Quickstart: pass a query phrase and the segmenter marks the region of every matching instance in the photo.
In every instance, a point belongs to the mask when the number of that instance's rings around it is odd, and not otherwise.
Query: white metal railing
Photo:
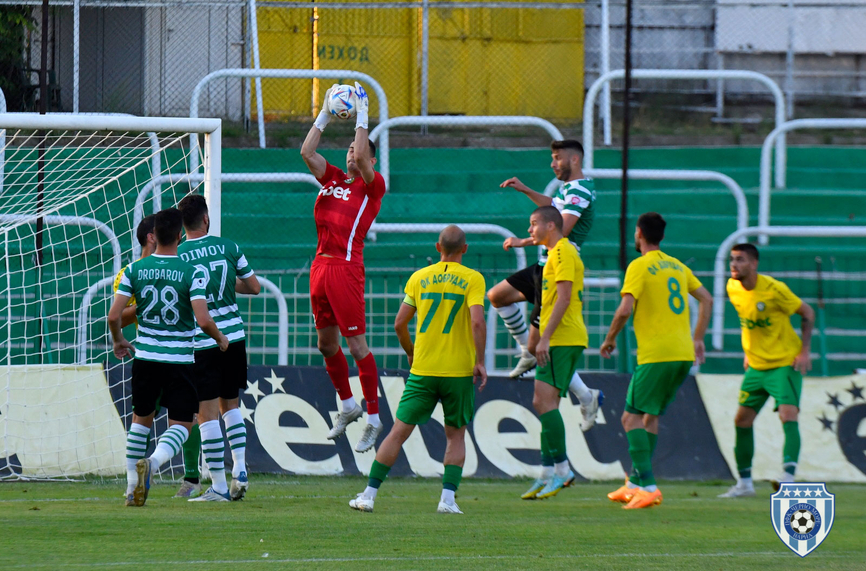
[[[737,205],[737,228],[742,229],[748,227],[749,223],[748,205],[745,194],[741,186],[730,177],[720,172],[701,170],[674,170],[652,169],[628,169],[628,179],[652,180],[709,181],[721,182],[732,193]],[[618,179],[622,177],[622,169],[606,169],[586,168],[582,171],[587,177],[603,179]],[[550,188],[545,191],[546,195]]]
[[[731,247],[746,237],[765,234],[769,236],[786,237],[866,237],[866,226],[758,226],[738,230],[727,237],[720,245],[715,258],[713,288],[714,301],[712,331],[712,344],[714,349],[719,350],[723,349],[723,340],[725,288],[724,278],[726,273],[726,260]]]
[[[205,176],[201,173],[176,173],[157,176],[142,187],[137,196],[134,207],[132,228],[136,229],[144,216],[144,203],[148,196],[153,192],[153,212],[155,213],[161,210],[161,197],[160,186],[164,183],[174,184],[181,183],[201,183]],[[308,183],[320,188],[322,187],[311,173],[301,173],[280,172],[276,173],[222,173],[222,182],[246,182],[261,183],[265,182],[280,183],[286,183],[297,182]],[[133,258],[137,259],[140,255],[140,248],[135,233],[131,233]]]
[[[775,100],[775,122],[777,127],[785,123],[785,98],[779,86],[771,79],[764,74],[742,70],[697,70],[653,69],[633,69],[630,76],[635,79],[674,79],[685,80],[708,79],[738,79],[759,81],[770,90]],[[613,80],[625,78],[625,70],[619,69],[602,74],[590,87],[585,97],[583,123],[583,143],[585,154],[583,165],[585,169],[593,167],[594,106],[596,97],[603,86]],[[784,138],[780,137],[776,147],[776,161],[779,166],[776,172],[776,187],[785,188],[786,147]]]
[[[388,140],[389,131],[392,127],[405,126],[446,126],[450,127],[473,126],[533,126],[543,129],[551,136],[552,140],[562,140],[563,136],[559,129],[550,122],[542,118],[531,116],[402,116],[381,121],[370,133],[370,139],[375,142],[380,137],[383,142]],[[389,189],[390,185],[389,149],[387,145],[382,145],[381,152],[380,171]]]
[[[380,124],[388,120],[388,103],[386,94],[379,82],[369,75],[361,72],[348,70],[269,69],[257,69],[227,68],[212,72],[201,79],[193,90],[190,105],[190,117],[198,117],[200,96],[205,85],[216,79],[233,77],[238,78],[329,79],[352,79],[368,83],[375,93],[378,99]],[[390,183],[387,174],[389,170],[388,160],[389,156],[389,139],[386,131],[380,144],[381,154],[380,166],[387,187]],[[198,144],[198,136],[194,133],[190,135],[191,154],[190,173],[198,170],[198,156],[196,151]],[[263,137],[264,129],[262,115],[260,111],[260,137]]]
[[[772,158],[769,152],[777,138],[781,139],[787,132],[800,129],[866,129],[866,119],[826,118],[828,119],[800,119],[789,121],[777,126],[765,139],[762,147],[760,167],[760,181],[758,226],[770,226],[770,175],[772,168]],[[760,234],[759,243],[763,245],[769,243],[767,234]],[[778,157],[776,171],[778,176],[779,170],[784,170],[784,163],[778,163]]]
[[[113,284],[115,277],[111,276],[102,279],[88,288],[84,294],[78,312],[76,330],[76,364],[88,364],[87,350],[89,343],[88,329],[91,303],[97,292],[106,287]],[[288,364],[288,310],[285,298],[276,284],[262,276],[256,276],[263,289],[268,291],[271,297],[275,298],[278,308],[278,365],[284,366]],[[245,294],[238,294],[241,298],[252,297]],[[115,273],[119,272],[119,267]]]
[[[0,129],[0,196],[2,196],[4,187],[4,177],[5,150],[6,144],[6,133],[5,129]],[[0,90],[0,114],[6,113],[7,107],[5,96],[1,88]]]

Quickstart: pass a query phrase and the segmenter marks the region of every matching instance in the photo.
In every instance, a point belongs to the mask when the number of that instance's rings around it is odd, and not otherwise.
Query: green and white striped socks
[[[232,474],[234,478],[237,478],[241,472],[246,472],[245,454],[246,446],[246,429],[244,420],[241,411],[236,408],[228,411],[222,416],[226,427],[226,435],[231,451],[233,462]]]
[[[189,433],[185,427],[178,424],[173,424],[161,436],[154,452],[150,458],[153,463],[153,469],[156,470],[166,462],[180,453],[183,444],[189,436]]]
[[[216,492],[224,494],[228,492],[225,473],[224,457],[225,453],[225,445],[222,431],[219,420],[213,420],[200,424],[200,428],[202,439],[202,451],[205,462],[209,469],[213,488]]]
[[[527,352],[529,332],[528,327],[518,304],[517,303],[495,308],[507,329],[521,349],[524,356],[532,356]]]
[[[148,439],[150,432],[149,428],[136,423],[132,423],[127,438],[126,458],[127,472],[127,494],[131,494],[137,482],[136,464],[139,459],[143,459],[146,455]]]

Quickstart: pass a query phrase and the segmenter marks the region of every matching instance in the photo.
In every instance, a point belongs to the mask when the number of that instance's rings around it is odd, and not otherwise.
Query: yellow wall
[[[584,87],[584,30],[582,10],[474,9],[430,8],[429,105],[430,114],[501,115],[530,115],[560,119],[580,119]],[[421,9],[318,9],[318,69],[346,69],[364,72],[379,80],[389,98],[390,116],[420,114],[420,73]],[[259,41],[263,68],[314,68],[312,9],[284,9],[269,7],[258,9]],[[264,105],[269,116],[312,116],[312,80],[263,80]],[[371,91],[371,117],[379,114],[376,100]],[[323,80],[321,94],[333,81]]]

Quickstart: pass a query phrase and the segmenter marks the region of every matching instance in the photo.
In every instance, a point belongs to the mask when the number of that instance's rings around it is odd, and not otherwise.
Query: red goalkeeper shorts
[[[365,270],[364,265],[339,259],[317,256],[312,264],[310,276],[310,289],[311,307],[317,330],[333,326],[339,326],[342,336],[347,337],[365,334],[365,302],[364,298]]]

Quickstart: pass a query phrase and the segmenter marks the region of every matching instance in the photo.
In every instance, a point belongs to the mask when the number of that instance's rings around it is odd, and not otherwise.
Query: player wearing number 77
[[[624,486],[607,495],[612,501],[624,503],[626,509],[645,508],[660,504],[663,498],[653,475],[651,458],[657,442],[659,417],[674,399],[678,389],[688,375],[693,362],[704,363],[704,339],[712,308],[712,297],[688,267],[678,260],[662,252],[659,245],[663,238],[666,223],[659,213],[649,212],[639,217],[635,234],[635,248],[642,255],[628,265],[621,294],[622,299],[601,349],[602,356],[609,359],[616,346],[616,338],[626,324],[630,315],[634,313],[634,329],[637,340],[637,367],[628,387],[622,423],[626,432],[632,464],[632,471]],[[699,301],[699,314],[693,337],[690,331],[689,309],[685,294],[690,294]],[[621,352],[621,359],[631,357]]]
[[[441,232],[436,246],[441,261],[414,273],[407,282],[404,299],[395,321],[395,330],[411,366],[410,375],[399,404],[392,429],[379,448],[371,469],[367,488],[349,503],[350,507],[362,511],[371,512],[379,488],[416,425],[425,424],[430,418],[438,402],[442,402],[446,442],[444,458],[443,488],[437,512],[447,514],[462,514],[455,501],[455,493],[460,483],[465,456],[465,429],[474,416],[474,381],[479,383],[479,390],[483,389],[487,379],[484,363],[486,328],[484,313],[485,282],[481,274],[460,264],[467,249],[464,232],[458,226],[450,225]],[[407,327],[417,312],[418,316],[414,345]]]
[[[208,312],[206,297],[207,277],[193,266],[181,260],[176,253],[182,230],[182,216],[179,210],[170,208],[155,214],[156,251],[152,256],[128,264],[107,317],[116,357],[121,359],[135,353],[132,369],[132,393],[133,415],[127,442],[127,506],[143,506],[148,496],[152,472],[180,452],[183,442],[188,438],[194,416],[199,407],[197,394],[192,382],[192,368],[195,361],[193,340],[196,324],[225,351],[230,342],[218,328]],[[157,398],[168,411],[169,427],[163,434],[153,454],[144,459],[147,437],[152,426]],[[136,309],[139,326],[135,349],[123,336],[121,322],[123,309],[132,295],[138,300]]]

